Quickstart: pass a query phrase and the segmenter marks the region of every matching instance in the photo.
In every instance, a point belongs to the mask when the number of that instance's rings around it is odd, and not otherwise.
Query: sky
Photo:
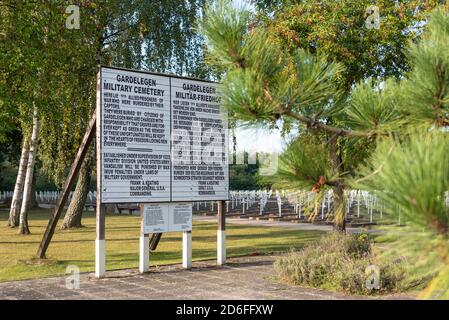
[[[236,130],[237,147],[237,151],[247,151],[252,153],[257,152],[267,152],[271,153],[276,152],[278,153],[282,151],[284,143],[279,130],[270,131],[258,128],[241,128]]]
[[[246,0],[232,0],[234,6],[238,7],[242,7],[243,6],[245,8],[252,9],[253,7],[250,3],[250,1]]]

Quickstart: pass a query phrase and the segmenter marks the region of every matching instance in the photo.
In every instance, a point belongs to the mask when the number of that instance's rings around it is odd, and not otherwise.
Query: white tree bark
[[[22,204],[20,212],[19,234],[30,234],[28,223],[28,212],[30,199],[32,188],[32,184],[35,164],[36,160],[38,143],[39,123],[37,108],[34,104],[33,117],[33,126],[31,139],[30,144],[29,156],[26,173]]]
[[[29,137],[24,137],[20,161],[19,163],[18,174],[16,180],[13,196],[11,204],[9,217],[8,224],[9,227],[14,228],[19,226],[20,201],[23,197],[23,192],[25,176],[29,155]]]

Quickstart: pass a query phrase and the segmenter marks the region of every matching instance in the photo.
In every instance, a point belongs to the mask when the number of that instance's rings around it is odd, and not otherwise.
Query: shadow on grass
[[[58,226],[48,252],[48,263],[32,259],[36,251],[51,214],[50,210],[38,210],[30,212],[30,224],[32,235],[25,237],[17,235],[10,229],[0,229],[0,281],[26,279],[65,273],[65,267],[70,264],[78,265],[83,272],[91,272],[94,268],[95,215],[91,213],[86,213],[83,222],[85,228],[62,230]],[[321,232],[315,231],[293,230],[271,227],[228,224],[227,233],[227,257],[255,255],[289,251],[290,248],[300,248],[307,242],[320,236]],[[140,226],[139,220],[136,216],[116,215],[108,215],[106,220],[107,262],[107,270],[113,270],[137,267],[139,262],[138,249]],[[193,248],[192,257],[194,261],[216,259],[216,237],[217,223],[194,220],[193,225]],[[163,236],[157,251],[150,254],[150,265],[160,265],[178,263],[182,262],[181,243],[181,233],[168,233]],[[4,221],[5,226],[9,213],[2,211],[0,215],[0,224]]]

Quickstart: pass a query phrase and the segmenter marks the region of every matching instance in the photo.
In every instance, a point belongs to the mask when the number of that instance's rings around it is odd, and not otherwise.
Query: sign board
[[[222,107],[220,89],[217,83],[194,80],[180,77],[106,67],[100,69],[99,88],[101,108],[97,108],[97,118],[99,122],[97,141],[101,144],[101,153],[99,158],[101,170],[101,203],[131,203],[214,200],[228,200],[228,125],[227,116]]]
[[[156,233],[176,232],[185,231],[192,231],[192,203],[148,203],[143,205],[143,234]]]

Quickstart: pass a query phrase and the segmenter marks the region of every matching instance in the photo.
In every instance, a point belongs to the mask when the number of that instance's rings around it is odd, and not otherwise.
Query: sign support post
[[[95,253],[95,277],[100,278],[105,276],[106,253],[105,252],[105,204],[102,203],[102,165],[101,167],[102,154],[101,128],[102,101],[101,77],[100,72],[97,76],[97,103],[96,114],[97,112],[96,130],[97,134],[96,136],[97,170],[97,185],[96,208],[96,230]]]
[[[96,132],[96,112],[92,116],[87,128],[83,139],[75,159],[71,167],[70,172],[66,180],[62,191],[54,210],[54,212],[50,219],[38,249],[37,255],[39,259],[44,259],[46,255],[46,252],[53,236],[56,227],[65,205],[69,197],[70,192],[74,184],[80,170],[83,161]]]
[[[140,239],[139,268],[140,273],[145,273],[149,271],[149,250],[150,252],[149,244],[150,242],[148,233],[145,233],[145,229],[144,206],[143,204],[140,205],[141,219],[141,230]]]
[[[182,252],[183,260],[182,264],[184,269],[190,269],[192,266],[192,232],[190,231],[184,231],[183,234],[183,247]]]
[[[139,265],[139,269],[140,273],[145,273],[149,271],[149,254],[150,250],[149,245],[150,241],[149,234],[145,233],[145,229],[144,206],[143,204],[140,205],[141,219],[141,230],[140,239],[139,244],[140,242]]]
[[[217,263],[218,265],[222,265],[226,264],[226,234],[225,227],[226,225],[224,207],[224,201],[222,201],[224,200],[218,201],[218,219],[217,242]]]
[[[143,232],[140,236],[140,252],[139,269],[140,273],[145,273],[149,271],[149,234],[145,234]]]
[[[106,259],[105,248],[105,204],[99,204],[97,199],[96,218],[96,229],[97,229],[95,245],[95,275],[98,279],[104,277],[105,273],[105,263]]]

